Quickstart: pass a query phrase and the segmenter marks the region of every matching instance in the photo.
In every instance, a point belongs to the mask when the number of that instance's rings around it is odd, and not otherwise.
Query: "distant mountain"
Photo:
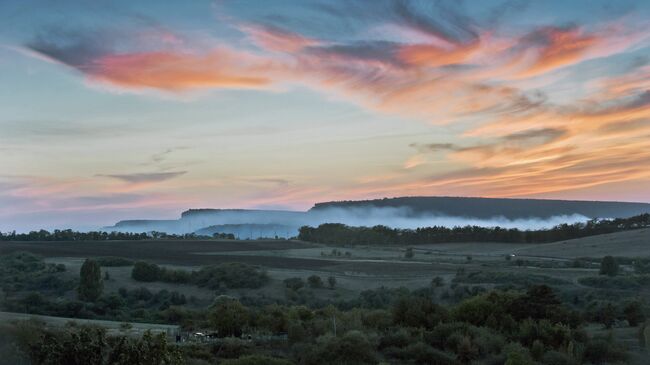
[[[535,218],[546,219],[554,216],[571,215],[580,215],[591,218],[625,218],[650,212],[650,204],[644,203],[619,202],[530,199],[485,198],[463,197],[398,197],[370,200],[326,202],[316,204],[309,211],[318,211],[330,208],[384,208],[388,207],[397,208],[407,207],[411,209],[411,214],[416,216],[425,213],[438,215],[487,219],[500,216],[509,219],[518,219]]]
[[[272,237],[292,237],[297,235],[299,227],[306,225],[315,226],[324,223],[342,223],[354,226],[365,226],[384,225],[396,228],[413,228],[438,225],[451,226],[473,225],[511,227],[526,229],[538,229],[564,223],[573,223],[593,218],[625,218],[650,212],[650,204],[640,203],[525,199],[508,199],[445,197],[403,197],[372,200],[329,202],[317,203],[307,212],[295,211],[231,209],[191,209],[183,212],[179,220],[134,220],[120,221],[115,226],[103,228],[108,231],[142,232],[155,231],[180,234],[196,232],[201,234],[232,233],[243,238]]]

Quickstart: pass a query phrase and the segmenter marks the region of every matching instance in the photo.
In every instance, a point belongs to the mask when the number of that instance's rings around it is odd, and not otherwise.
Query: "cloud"
[[[117,41],[121,37],[109,31],[99,31],[87,32],[83,30],[73,31],[57,29],[42,35],[25,44],[26,49],[49,60],[74,68],[87,76],[90,81],[101,82],[128,89],[154,89],[175,92],[193,89],[218,88],[262,88],[271,81],[259,71],[254,72],[253,68],[260,66],[262,62],[254,61],[254,56],[242,51],[235,51],[226,47],[213,47],[205,51],[199,50],[188,50],[181,47],[170,47],[167,33],[159,34],[160,49],[149,51],[141,51],[156,44],[150,36],[143,38],[136,36],[134,43],[127,46],[135,51],[118,51]],[[153,34],[148,30],[143,32],[147,34]],[[145,44],[140,44],[144,38]]]
[[[582,59],[590,48],[597,46],[601,40],[599,36],[591,34],[587,34],[579,28],[575,27],[567,27],[563,28],[550,26],[537,29],[522,38],[518,47],[522,48],[523,52],[531,51],[534,53],[532,62],[523,70],[518,75],[522,77],[529,77],[538,75],[545,72],[576,63]]]
[[[214,50],[209,53],[204,54],[169,52],[159,52],[137,53],[106,55],[93,61],[89,68],[88,74],[91,78],[127,88],[146,88],[159,89],[167,91],[179,91],[191,89],[216,88],[259,88],[269,84],[270,80],[263,76],[249,75],[247,69],[237,73],[235,65],[240,62],[246,62],[236,54],[225,50]]]
[[[558,25],[541,18],[533,27],[519,22],[510,27],[496,26],[505,20],[494,9],[485,21],[469,16],[460,3],[380,1],[367,4],[330,2],[309,7],[310,17],[298,16],[291,12],[258,15],[254,20],[241,15],[226,18],[241,37],[231,42],[209,35],[180,37],[181,41],[140,43],[141,37],[116,37],[110,32],[55,32],[40,36],[26,45],[31,51],[80,71],[91,83],[109,84],[128,91],[148,89],[177,93],[206,89],[243,88],[283,90],[303,86],[374,112],[418,120],[453,130],[452,140],[418,141],[412,145],[416,152],[405,160],[406,171],[390,181],[375,180],[350,193],[402,194],[411,191],[425,194],[454,193],[496,196],[538,194],[648,177],[647,168],[650,143],[646,121],[650,118],[650,69],[642,57],[632,69],[618,70],[615,77],[607,77],[621,57],[648,46],[647,21],[629,22],[623,18],[586,24]],[[105,176],[131,183],[163,181],[178,176],[178,172]],[[441,153],[454,170],[422,177],[430,152]],[[521,9],[525,3],[507,2],[500,9]],[[294,195],[303,198],[309,194],[297,190]],[[153,160],[166,158],[164,153]]]
[[[461,9],[456,8],[454,3],[432,2],[423,3],[427,6],[419,9],[415,3],[397,0],[392,2],[392,8],[395,20],[399,24],[413,29],[452,44],[457,44],[475,40],[478,36],[475,26],[474,21],[470,18],[461,13]]]
[[[240,30],[244,32],[255,44],[267,50],[280,52],[295,53],[307,47],[318,45],[320,42],[280,28],[272,25],[250,24],[240,25]]]
[[[138,184],[141,183],[152,183],[161,182],[175,178],[183,175],[187,173],[187,171],[177,171],[173,172],[165,172],[143,173],[121,174],[101,174],[97,176],[114,178],[128,183]]]
[[[40,34],[33,40],[24,45],[26,48],[55,62],[58,62],[77,69],[82,72],[87,72],[93,61],[102,56],[111,52],[114,43],[112,34],[105,31],[96,31],[80,30],[76,31],[60,28],[49,28]]]

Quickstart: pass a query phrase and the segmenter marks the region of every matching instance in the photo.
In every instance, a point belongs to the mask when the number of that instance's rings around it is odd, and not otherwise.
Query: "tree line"
[[[305,241],[321,243],[344,244],[402,244],[406,245],[454,242],[494,242],[517,243],[545,243],[642,228],[650,226],[650,213],[627,218],[607,219],[599,220],[595,219],[580,223],[558,225],[550,229],[532,230],[509,229],[498,227],[467,226],[450,228],[442,226],[436,226],[413,229],[392,228],[380,225],[372,227],[354,227],[336,223],[326,223],[316,227],[304,226],[300,228],[298,238]]]
[[[124,232],[118,232],[94,231],[84,232],[74,231],[70,229],[49,231],[41,229],[37,231],[31,231],[27,233],[18,233],[14,231],[8,232],[0,232],[0,241],[96,241],[119,240],[136,240],[159,239],[180,239],[184,240],[199,239],[235,239],[234,234],[222,233],[216,233],[211,236],[203,235],[198,235],[194,233],[180,234],[171,234],[156,231],[136,233]]]

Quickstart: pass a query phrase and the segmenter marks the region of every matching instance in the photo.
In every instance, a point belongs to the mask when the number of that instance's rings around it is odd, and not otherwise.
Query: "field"
[[[82,265],[87,258],[123,258],[131,261],[119,266],[101,266],[104,298],[121,297],[120,309],[106,315],[76,322],[100,325],[113,334],[136,336],[148,329],[159,332],[174,333],[180,327],[154,323],[178,323],[188,331],[193,331],[191,323],[197,321],[180,312],[168,311],[171,294],[182,298],[182,308],[199,313],[212,305],[223,294],[237,298],[247,305],[257,309],[271,303],[313,307],[324,306],[328,303],[352,303],[356,306],[371,306],[387,299],[393,289],[414,291],[431,288],[431,296],[444,305],[454,305],[482,291],[498,288],[526,290],[529,285],[549,284],[563,301],[572,303],[587,315],[608,301],[623,305],[632,300],[650,301],[650,286],[626,281],[636,276],[631,261],[638,258],[650,259],[650,228],[579,239],[541,244],[480,243],[452,243],[417,245],[410,247],[391,245],[366,245],[346,246],[310,243],[294,240],[191,240],[0,242],[0,256],[18,252],[29,252],[44,258],[44,262],[52,268],[65,264],[65,269],[53,274],[63,283],[74,283],[56,292],[42,293],[53,302],[46,313],[63,316],[36,316],[38,320],[50,327],[63,327],[74,314],[59,314],[66,307],[56,306],[57,302],[75,303],[78,298],[76,287]],[[224,287],[210,288],[189,282],[137,281],[132,276],[133,264],[136,260],[154,263],[167,270],[198,271],[207,266],[235,262],[253,265],[268,274],[268,280],[259,287]],[[606,255],[621,257],[620,274],[616,279],[634,286],[610,287],[604,290],[594,286],[594,279],[608,279],[599,274],[600,260]],[[619,320],[612,329],[622,345],[637,359],[631,363],[643,364],[643,350],[639,348],[635,328],[631,328]],[[606,337],[609,332],[593,319],[586,328],[592,336]],[[0,321],[5,323],[34,317],[26,314],[0,312]],[[284,280],[301,278],[305,286],[300,290],[288,288]],[[317,275],[326,283],[321,287],[309,287],[307,277]],[[19,298],[28,294],[12,289],[11,296]],[[363,298],[365,305],[358,302],[366,290],[377,290]],[[148,299],[132,299],[144,291]],[[335,287],[327,285],[329,278],[335,278]],[[101,305],[109,309],[111,305],[107,298]],[[187,318],[182,322],[176,319],[175,315],[183,315]],[[11,311],[18,312],[23,309],[14,306]]]
[[[489,273],[496,272],[517,275],[542,275],[576,284],[578,277],[597,275],[597,267],[571,267],[574,258],[587,256],[597,259],[605,255],[636,257],[650,256],[650,230],[644,229],[545,244],[469,243],[457,243],[422,245],[413,246],[413,257],[405,258],[406,247],[386,246],[363,246],[345,247],[309,243],[292,240],[217,241],[213,240],[171,240],[76,242],[4,242],[0,244],[0,255],[18,251],[27,251],[45,257],[49,262],[66,264],[69,275],[76,275],[83,259],[90,257],[120,257],[151,262],[168,267],[190,269],[225,262],[240,262],[264,267],[276,284],[288,277],[306,277],[313,274],[336,277],[343,294],[380,286],[417,288],[427,284],[436,275],[450,282],[458,271]],[[105,267],[112,279],[106,284],[109,289],[141,285],[130,278],[130,267]],[[178,289],[187,294],[208,298],[211,294],[207,290],[167,283],[151,283],[154,289]]]

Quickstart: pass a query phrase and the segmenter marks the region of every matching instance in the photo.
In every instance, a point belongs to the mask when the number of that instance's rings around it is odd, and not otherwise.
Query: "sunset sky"
[[[0,11],[0,231],[58,227],[91,228],[133,218],[176,218],[185,209],[201,207],[307,209],[318,201],[424,195],[551,198],[650,202],[650,1],[261,1],[1,1]]]

